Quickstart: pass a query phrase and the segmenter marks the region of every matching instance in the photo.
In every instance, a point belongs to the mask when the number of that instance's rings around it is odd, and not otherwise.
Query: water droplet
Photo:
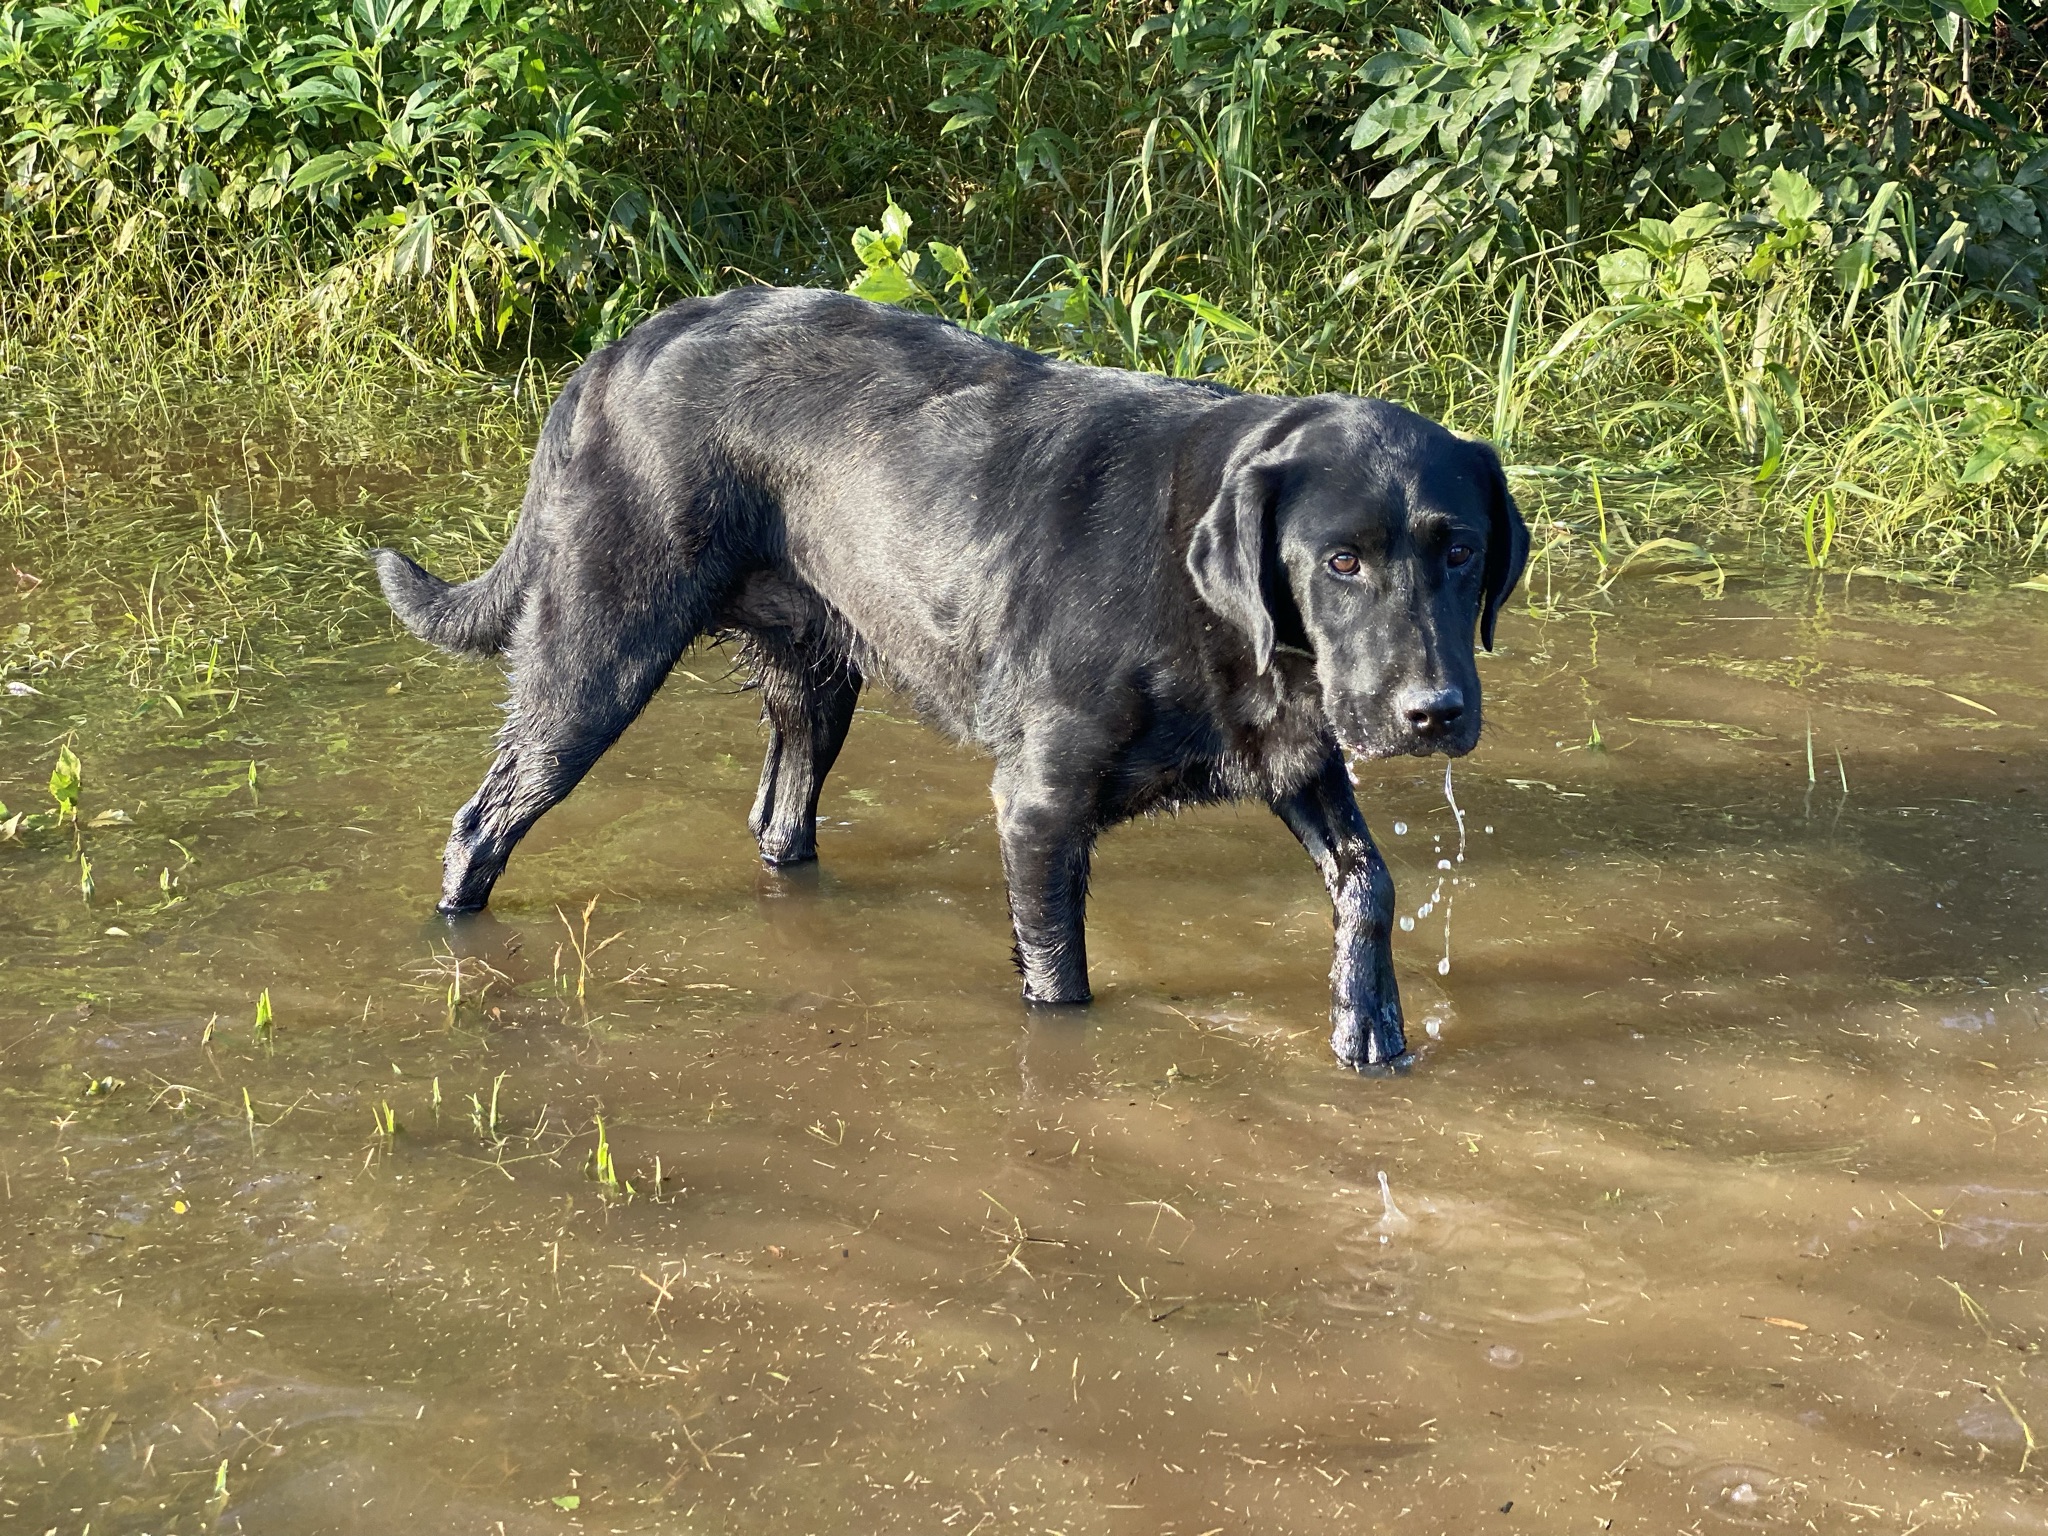
[[[1451,861],[1447,859],[1439,859],[1437,863],[1437,868],[1441,871],[1447,871],[1453,868]]]
[[[1450,957],[1446,956],[1439,960],[1437,967],[1438,975],[1447,975],[1451,967]]]
[[[1434,908],[1434,902],[1424,902],[1418,909],[1416,915],[1418,919],[1426,918],[1430,915]]]
[[[1491,836],[1494,832],[1494,826],[1489,824],[1484,827],[1484,833]]]
[[[1396,820],[1393,824],[1393,831],[1396,836],[1405,836],[1408,830],[1407,824],[1403,821]]]
[[[1521,1350],[1505,1344],[1494,1344],[1485,1351],[1484,1359],[1488,1365],[1504,1370],[1515,1369],[1521,1365],[1524,1358]]]
[[[1416,925],[1416,920],[1413,916],[1402,915],[1399,920],[1399,926],[1402,931],[1407,932],[1413,931]]]
[[[1425,1021],[1425,1032],[1430,1039],[1441,1039],[1441,1020],[1432,1016]]]

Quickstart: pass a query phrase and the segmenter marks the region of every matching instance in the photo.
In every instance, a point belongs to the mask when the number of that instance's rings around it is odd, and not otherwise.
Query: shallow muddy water
[[[819,869],[764,873],[744,829],[762,736],[720,653],[704,651],[515,860],[490,917],[455,931],[429,917],[443,832],[486,762],[498,677],[383,637],[279,661],[225,712],[159,709],[108,676],[51,669],[0,703],[0,800],[34,811],[67,732],[85,765],[80,830],[30,824],[0,849],[1,1528],[38,1532],[1443,1532],[2048,1530],[2048,597],[1928,598],[1835,578],[1726,591],[1652,586],[1502,623],[1482,748],[1454,771],[1465,857],[1437,760],[1366,768],[1361,791],[1411,919],[1396,946],[1418,1064],[1394,1080],[1347,1076],[1325,1050],[1329,911],[1307,859],[1264,810],[1208,810],[1116,831],[1101,846],[1090,917],[1098,1003],[1082,1017],[1029,1017],[1015,998],[985,767],[871,695],[827,792]],[[46,584],[0,603],[4,623],[60,623],[65,599]]]

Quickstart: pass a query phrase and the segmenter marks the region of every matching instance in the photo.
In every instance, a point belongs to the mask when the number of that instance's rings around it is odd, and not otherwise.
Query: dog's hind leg
[[[855,710],[862,680],[854,666],[844,660],[784,655],[760,659],[758,674],[770,736],[757,796],[748,822],[765,864],[778,867],[815,861],[817,807],[822,785],[841,750]]]
[[[457,813],[444,857],[444,882],[438,910],[452,914],[482,909],[515,846],[545,812],[564,799],[646,705],[698,631],[686,601],[664,611],[644,608],[637,611],[581,604],[573,622],[561,615],[528,626],[514,639],[511,697],[497,755],[476,795]]]

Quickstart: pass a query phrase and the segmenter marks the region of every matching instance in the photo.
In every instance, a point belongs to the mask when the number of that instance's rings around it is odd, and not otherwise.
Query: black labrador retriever
[[[1527,534],[1493,451],[1389,403],[1335,394],[1294,400],[1051,360],[933,319],[832,292],[754,288],[679,303],[595,354],[570,379],[545,422],[517,530],[490,572],[453,587],[391,549],[372,552],[389,604],[412,633],[447,650],[507,657],[512,698],[495,760],[447,843],[441,912],[481,909],[517,841],[576,784],[647,703],[684,650],[702,635],[739,637],[763,692],[770,742],[750,825],[770,866],[814,859],[816,806],[867,679],[893,684],[943,729],[994,754],[997,821],[1025,999],[1053,1005],[1089,1000],[1083,916],[1093,842],[1112,824],[1174,805],[1257,797],[1272,806],[1317,863],[1335,905],[1334,1052],[1354,1068],[1396,1062],[1406,1050],[1391,956],[1392,882],[1356,804],[1344,757],[1469,752],[1481,733],[1474,628],[1486,643],[1527,558]]]

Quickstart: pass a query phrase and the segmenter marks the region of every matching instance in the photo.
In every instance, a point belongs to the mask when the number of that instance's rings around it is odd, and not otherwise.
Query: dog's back
[[[758,571],[814,596],[935,722],[996,748],[1010,732],[1005,683],[1010,668],[1068,663],[1092,678],[1104,657],[1034,655],[1031,635],[1118,642],[1165,625],[1187,576],[1168,552],[1175,462],[1198,419],[1243,398],[1219,389],[1060,363],[936,320],[821,291],[752,289],[679,304],[592,357],[570,382],[544,430],[521,532],[525,577],[560,589],[563,602],[593,577],[609,592],[661,589],[656,574],[725,590]]]

